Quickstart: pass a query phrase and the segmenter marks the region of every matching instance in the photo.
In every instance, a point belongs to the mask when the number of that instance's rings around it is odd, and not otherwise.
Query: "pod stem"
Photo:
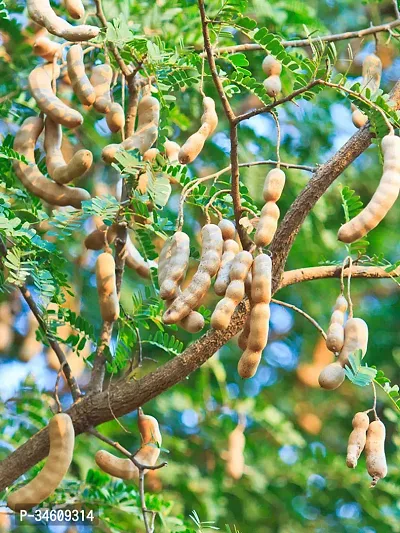
[[[277,159],[277,163],[276,167],[279,169],[281,165],[280,154],[281,134],[281,132],[279,120],[276,112],[271,110],[270,113],[274,120],[276,125],[277,131],[277,142],[276,149]]]

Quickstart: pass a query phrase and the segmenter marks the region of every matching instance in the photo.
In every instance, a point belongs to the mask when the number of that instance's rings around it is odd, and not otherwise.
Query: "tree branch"
[[[334,42],[364,37],[370,35],[375,35],[381,32],[388,32],[396,27],[400,26],[400,20],[397,19],[389,23],[370,27],[369,28],[324,36],[303,39],[295,40],[284,40],[280,42],[285,48],[292,47],[302,47],[310,45],[311,43],[324,42]],[[243,51],[251,51],[264,50],[262,46],[254,43],[246,43],[243,44],[217,48],[213,51],[216,56],[223,53],[235,53]]]

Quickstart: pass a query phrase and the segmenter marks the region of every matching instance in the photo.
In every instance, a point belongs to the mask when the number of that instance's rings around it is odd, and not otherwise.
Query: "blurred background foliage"
[[[400,488],[398,414],[387,396],[378,389],[378,411],[387,428],[388,477],[371,492],[363,457],[353,472],[345,466],[345,451],[354,413],[372,407],[372,387],[358,388],[348,381],[334,393],[319,389],[316,381],[320,367],[331,360],[316,330],[303,317],[277,305],[272,305],[270,340],[257,375],[247,382],[240,379],[236,370],[239,351],[234,339],[192,376],[143,407],[159,420],[163,436],[162,458],[169,466],[146,477],[147,506],[160,512],[155,531],[211,531],[208,526],[244,533],[300,533],[307,532],[380,533],[400,531]],[[27,252],[28,283],[44,308],[51,299],[80,316],[69,343],[79,356],[70,355],[83,388],[88,379],[90,358],[100,327],[94,276],[95,253],[83,248],[83,236],[93,228],[89,214],[76,222],[63,210],[54,218],[50,209],[20,190],[4,148],[0,153],[1,186],[0,201],[7,214],[36,229],[41,241],[35,250],[26,235],[15,236],[22,252]],[[49,349],[35,338],[36,325],[15,289],[5,283],[0,305],[0,413],[0,459],[6,456],[47,423],[54,406],[52,395],[57,371],[49,367]],[[354,133],[349,101],[332,90],[325,90],[310,102],[287,103],[278,109],[282,134],[281,157],[284,162],[315,166],[324,162]],[[308,2],[249,0],[246,14],[285,39],[342,32],[391,21],[395,16],[392,2],[312,1]],[[378,149],[374,144],[341,175],[308,216],[291,250],[286,270],[343,260],[348,251],[335,237],[343,218],[339,184],[350,186],[366,203],[376,188],[381,172]],[[197,4],[194,0],[103,0],[105,13],[116,28],[123,20],[135,36],[134,44],[122,48],[126,56],[151,42],[182,57],[203,49]],[[51,504],[83,502],[102,511],[102,521],[94,531],[143,531],[136,486],[114,481],[98,470],[92,457],[102,444],[86,434],[77,439],[73,465],[68,480],[56,494]],[[40,60],[31,53],[36,29],[26,19],[25,1],[5,1],[8,15],[1,19],[0,73],[0,131],[6,148],[24,118],[38,111],[27,89],[27,75]],[[400,332],[399,289],[394,280],[354,280],[351,286],[356,315],[368,322],[370,338],[366,362],[383,370],[393,383],[400,383]],[[173,327],[164,328],[173,349],[165,349],[166,339],[155,336],[162,327],[154,286],[129,271],[125,273],[121,303],[140,331],[146,372],[167,361],[191,341],[190,335]],[[96,162],[91,172],[79,183],[94,195],[114,194],[119,172],[101,164],[100,151],[112,138],[103,120],[90,110],[80,131],[67,132],[66,153],[83,146],[93,151]],[[199,66],[192,57],[193,81],[164,90],[177,100],[164,100],[162,126],[169,138],[181,143],[197,128],[202,103],[198,90]],[[289,287],[279,292],[276,297],[304,309],[326,329],[339,288],[339,280],[319,280]],[[240,162],[276,158],[276,130],[272,117],[260,115],[241,124],[239,131]],[[220,121],[217,132],[187,173],[190,179],[212,173],[229,164],[229,138],[221,107],[217,104]],[[397,234],[398,211],[395,207],[369,238],[368,254],[395,263],[400,256]],[[238,412],[246,416],[245,473],[239,481],[226,475],[223,455],[229,434],[237,424]],[[336,70],[357,81],[363,57],[375,49],[374,36],[337,43]],[[399,42],[384,32],[378,36],[378,53],[384,65],[382,88],[388,93],[400,76]],[[180,188],[173,185],[171,199],[152,224],[136,233],[136,244],[146,231],[158,252],[163,241],[157,236],[174,229]],[[192,236],[193,270],[197,264],[199,227],[206,221],[200,205],[208,200],[211,192],[204,188],[193,195],[185,205],[185,230]],[[138,349],[135,335],[124,318],[112,344],[109,370],[117,371]],[[105,424],[100,430],[132,451],[139,443],[135,412],[117,421]],[[251,202],[260,209],[265,166],[242,169],[241,177]],[[279,205],[283,215],[311,176],[302,170],[288,170],[285,190]],[[260,104],[257,98],[244,90],[231,98],[234,109],[244,112]],[[261,83],[263,51],[245,52],[253,76]],[[220,45],[246,42],[234,29],[218,36]],[[232,218],[230,199],[225,197],[217,206]],[[211,292],[202,310],[207,317],[216,302]],[[205,93],[217,99],[210,77],[205,78]],[[220,3],[210,0],[206,10],[217,13]],[[290,91],[290,79],[283,73],[284,95]],[[65,388],[61,400],[66,407],[72,401]],[[307,55],[310,49],[293,49],[290,53]],[[57,221],[54,228],[45,227],[48,217]],[[39,525],[24,526],[24,531],[39,531]],[[31,276],[49,273],[34,284]],[[4,234],[6,221],[0,220],[0,231]],[[118,100],[121,88],[117,84],[114,95]],[[65,298],[65,285],[74,295]],[[220,63],[230,76],[230,66]],[[55,245],[43,249],[42,241]],[[85,371],[81,361],[88,357]]]

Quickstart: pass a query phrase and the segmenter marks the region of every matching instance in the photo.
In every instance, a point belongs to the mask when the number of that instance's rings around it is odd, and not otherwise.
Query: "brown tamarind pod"
[[[328,349],[334,353],[338,353],[342,349],[344,342],[344,328],[345,314],[348,306],[346,298],[340,294],[336,301],[333,313],[331,319],[327,334],[326,343]]]
[[[25,120],[15,137],[14,144],[14,149],[26,158],[30,164],[28,165],[20,161],[13,161],[13,167],[16,174],[22,183],[30,192],[52,205],[65,206],[70,205],[80,210],[82,201],[90,199],[90,195],[85,189],[69,187],[55,183],[45,178],[35,163],[35,156],[34,152],[37,140],[43,129],[43,120],[39,117],[31,117]]]
[[[236,428],[229,434],[226,467],[226,474],[235,480],[240,479],[243,475],[245,466],[244,455],[245,444],[244,427],[242,424],[238,424]]]
[[[280,199],[285,183],[286,177],[284,172],[279,168],[275,168],[268,172],[264,183],[263,194],[264,202],[276,202]]]
[[[94,89],[96,96],[94,104],[95,109],[102,114],[106,114],[109,110],[112,103],[111,96],[111,85],[113,77],[113,71],[109,64],[102,64],[100,65],[95,65],[92,69],[92,73],[90,78],[90,82]]]
[[[247,251],[240,251],[233,260],[230,271],[230,281],[223,299],[219,301],[211,317],[211,325],[214,329],[221,330],[226,329],[238,304],[242,301],[245,295],[245,280],[253,262],[253,258],[251,253]]]
[[[204,111],[201,120],[201,125],[198,131],[189,137],[180,150],[178,156],[179,163],[186,164],[193,162],[203,149],[206,139],[214,132],[218,124],[218,116],[215,109],[215,103],[213,99],[209,97],[203,97],[203,105]]]
[[[96,263],[96,274],[97,288],[99,299],[100,311],[103,321],[111,323],[118,319],[120,310],[119,307],[119,301],[116,288],[115,267],[115,262],[113,257],[110,253],[104,252],[98,256]]]
[[[254,259],[252,271],[252,285],[251,294],[252,306],[249,318],[250,328],[246,348],[239,361],[238,366],[239,375],[243,378],[251,378],[256,372],[261,359],[262,353],[268,341],[271,293],[272,262],[269,256],[265,254],[260,254]]]
[[[366,438],[367,432],[369,425],[369,419],[368,415],[364,412],[357,412],[352,421],[353,430],[350,435],[348,442],[346,463],[349,468],[356,468],[358,460],[365,446],[366,442]]]
[[[223,252],[220,268],[218,272],[214,286],[214,290],[217,295],[224,296],[228,287],[230,279],[230,272],[234,258],[239,251],[239,246],[235,240],[229,239],[224,241]]]
[[[158,100],[150,95],[146,95],[140,101],[138,107],[138,123],[137,128],[134,134],[126,139],[120,144],[112,144],[105,146],[102,152],[102,157],[105,162],[109,164],[115,161],[115,154],[122,149],[127,151],[137,149],[142,155],[152,147],[158,136],[158,130],[160,110],[160,105]]]
[[[61,53],[61,44],[50,40],[49,38],[44,36],[39,36],[35,41],[33,45],[33,53],[38,56],[42,57],[44,59],[49,62],[53,61],[55,55]]]
[[[125,124],[125,116],[123,108],[120,104],[114,102],[110,106],[108,111],[106,114],[106,121],[109,128],[111,132],[115,133],[123,129]]]
[[[218,224],[218,226],[221,230],[223,239],[224,241],[229,240],[234,240],[236,236],[236,227],[234,223],[227,219],[222,219]]]
[[[63,480],[69,468],[72,461],[75,437],[74,427],[71,419],[69,415],[65,413],[58,413],[49,421],[49,432],[50,450],[45,464],[39,474],[26,485],[14,491],[8,496],[7,503],[8,507],[15,511],[29,510],[45,500],[53,493]]]
[[[92,105],[96,99],[96,93],[86,74],[83,58],[83,51],[80,44],[76,44],[71,46],[67,54],[67,67],[69,78],[70,78],[73,90],[81,103],[87,106]]]
[[[125,251],[126,249],[125,261],[125,265],[129,268],[135,271],[140,276],[146,279],[150,278],[150,267],[146,260],[142,256],[133,243],[129,235],[127,237]]]
[[[365,125],[368,121],[368,116],[358,109],[355,109],[352,113],[352,121],[355,127],[360,128]]]
[[[36,24],[47,29],[49,33],[56,35],[68,41],[74,42],[85,41],[92,39],[98,35],[100,30],[98,27],[87,25],[72,26],[72,25],[62,18],[57,16],[50,4],[49,0],[27,0],[27,5],[29,16]]]
[[[171,141],[167,139],[164,144],[165,152],[167,158],[170,163],[177,163],[178,161],[178,156],[180,149],[181,148],[179,144],[173,141]]]
[[[178,292],[179,286],[185,275],[188,267],[190,254],[190,240],[187,234],[181,231],[178,231],[173,235],[165,245],[168,249],[166,256],[166,262],[164,274],[164,277],[160,285],[160,297],[165,300],[170,300],[176,297]]]
[[[45,128],[44,147],[46,154],[46,164],[49,175],[54,181],[60,184],[66,184],[82,176],[91,168],[93,160],[93,156],[90,151],[85,149],[77,151],[67,164],[61,151],[62,139],[62,130],[61,125],[54,122],[50,117],[46,117],[45,122]]]
[[[276,59],[273,55],[267,55],[264,59],[262,63],[262,68],[267,77],[272,76],[278,76],[281,74],[282,70],[282,65],[280,61]]]
[[[375,420],[369,425],[367,433],[365,447],[367,471],[372,478],[371,487],[375,487],[379,480],[385,478],[387,474],[387,466],[384,447],[386,432],[384,424],[379,420]]]
[[[272,75],[265,79],[263,83],[264,87],[265,88],[268,95],[272,98],[276,98],[277,95],[281,92],[282,88],[281,80],[280,79],[278,75]]]
[[[262,247],[266,246],[270,244],[274,236],[276,231],[280,213],[279,207],[274,202],[268,201],[264,206],[261,211],[260,217],[254,237],[254,241],[258,247]]]
[[[49,65],[38,66],[29,74],[28,83],[30,91],[41,111],[51,118],[55,122],[63,125],[68,128],[74,128],[81,125],[83,121],[82,115],[62,102],[53,92],[52,85],[52,79],[53,65]],[[59,68],[56,72],[56,79],[59,74]]]
[[[138,420],[138,425],[141,436],[141,446],[137,454],[134,456],[137,461],[144,466],[155,466],[159,456],[162,442],[162,438],[157,420],[153,416],[144,415],[139,409]],[[124,459],[119,458],[104,450],[99,450],[95,456],[95,460],[98,466],[105,472],[115,477],[122,479],[139,481],[139,470],[129,458]],[[149,470],[144,470],[145,475]]]
[[[223,245],[222,233],[218,226],[213,224],[206,224],[202,229],[202,252],[198,269],[190,283],[182,293],[176,298],[172,304],[166,311],[163,316],[164,323],[169,324],[177,323],[190,313],[190,311],[199,306],[211,285],[211,279],[215,276],[219,269],[222,255]]]
[[[85,14],[85,9],[83,4],[81,0],[64,0],[65,2],[65,6],[70,16],[74,19],[78,19],[82,18]]]
[[[113,243],[117,235],[116,231],[116,227],[114,225],[108,226],[102,224],[93,231],[85,238],[84,243],[86,248],[92,250],[100,250],[104,248],[107,244],[109,245]]]

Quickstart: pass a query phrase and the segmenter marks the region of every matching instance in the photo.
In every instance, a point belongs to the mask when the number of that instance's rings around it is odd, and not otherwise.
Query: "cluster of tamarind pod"
[[[262,68],[267,77],[264,81],[263,84],[269,97],[276,98],[281,91],[282,87],[280,76],[282,69],[282,65],[280,61],[271,55],[267,55],[264,59],[262,63]]]
[[[371,487],[375,487],[378,481],[387,476],[387,467],[384,447],[386,432],[384,424],[377,417],[374,421],[370,422],[367,412],[357,412],[352,420],[353,430],[349,437],[347,451],[346,463],[349,468],[355,468],[362,452],[365,448],[367,470],[372,479],[371,483]]]
[[[75,440],[74,426],[70,417],[67,413],[58,413],[52,417],[48,426],[50,447],[48,456],[44,466],[36,476],[27,484],[13,491],[8,495],[7,502],[8,507],[15,511],[29,510],[41,503],[51,496],[60,485],[67,473],[72,462]],[[153,417],[144,414],[141,408],[138,408],[138,426],[141,438],[141,444],[139,449],[134,455],[135,460],[142,466],[153,467],[159,458],[162,439],[157,420]],[[139,469],[129,458],[123,459],[117,457],[104,450],[99,450],[95,456],[96,463],[104,472],[121,479],[138,481],[139,475]],[[146,474],[148,470],[144,469],[142,473]]]

